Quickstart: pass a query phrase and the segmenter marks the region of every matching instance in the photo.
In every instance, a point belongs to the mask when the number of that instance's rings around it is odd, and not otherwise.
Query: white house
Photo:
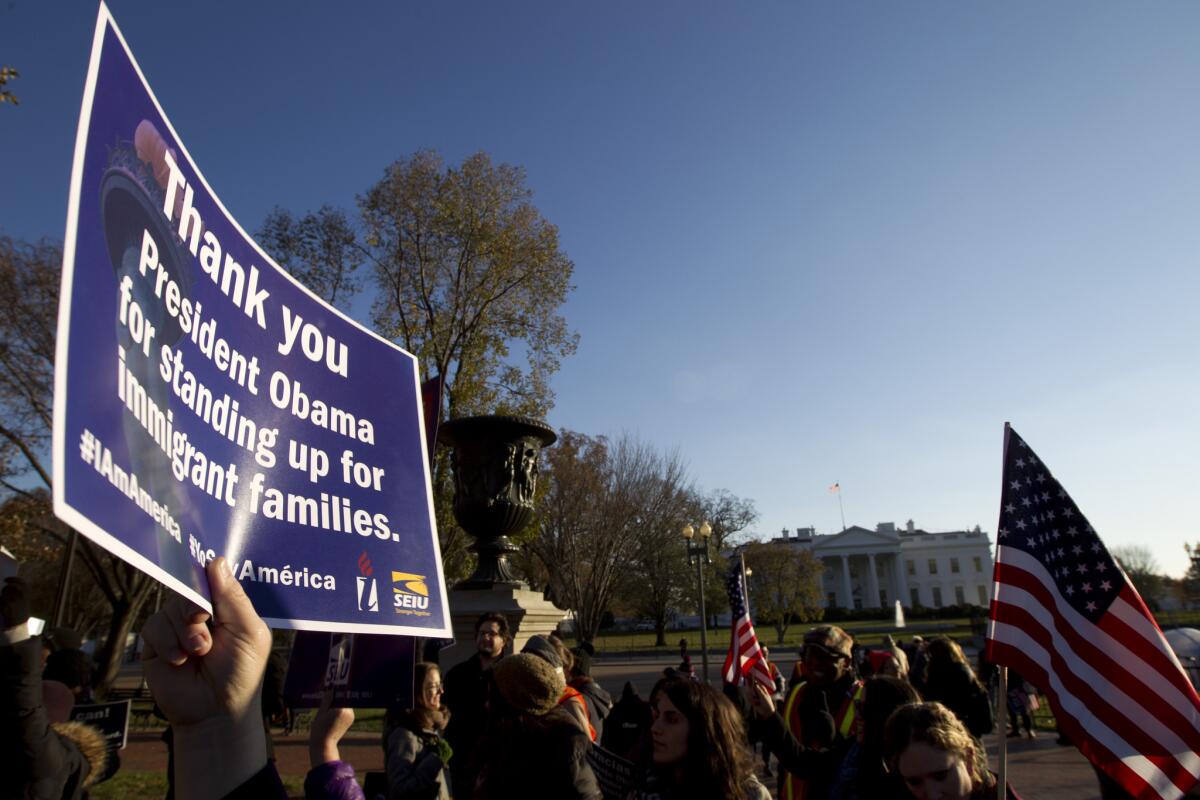
[[[891,606],[898,598],[904,606],[988,605],[993,566],[991,542],[977,525],[974,530],[931,533],[915,528],[911,519],[904,530],[897,530],[895,523],[879,523],[874,531],[853,525],[837,534],[819,535],[811,528],[797,528],[794,534],[785,529],[782,535],[771,540],[773,544],[807,549],[825,565],[822,584],[827,607],[862,608]]]

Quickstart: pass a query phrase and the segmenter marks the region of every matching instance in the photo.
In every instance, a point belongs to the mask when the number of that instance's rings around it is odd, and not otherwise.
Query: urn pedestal
[[[502,612],[510,621],[513,651],[518,651],[531,635],[551,633],[566,614],[514,576],[507,557],[517,549],[507,536],[524,528],[533,517],[540,450],[556,441],[553,430],[537,420],[521,417],[493,415],[450,420],[438,432],[439,443],[450,447],[455,486],[454,513],[459,525],[476,541],[472,548],[479,558],[474,574],[450,590],[448,597],[456,643],[439,654],[439,661],[444,670],[474,655],[474,625],[481,613]]]

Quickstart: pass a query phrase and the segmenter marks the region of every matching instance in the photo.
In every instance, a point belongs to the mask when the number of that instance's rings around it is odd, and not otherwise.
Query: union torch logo
[[[358,565],[361,575],[357,577],[357,591],[358,611],[379,612],[379,607],[376,580],[373,576],[373,568],[365,550],[364,550],[358,560]]]

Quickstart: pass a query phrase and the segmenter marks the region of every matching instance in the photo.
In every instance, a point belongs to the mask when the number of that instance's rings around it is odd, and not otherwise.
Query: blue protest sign
[[[54,436],[55,512],[87,537],[209,609],[203,565],[223,554],[260,614],[275,628],[444,636],[451,630],[433,510],[417,359],[326,305],[278,268],[231,217],[205,180],[155,98],[105,6],[100,7],[75,150],[66,233],[57,349]]]

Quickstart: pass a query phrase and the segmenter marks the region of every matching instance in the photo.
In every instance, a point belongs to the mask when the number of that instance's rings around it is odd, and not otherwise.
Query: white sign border
[[[213,610],[211,601],[98,526],[66,501],[64,481],[66,458],[67,363],[69,348],[71,304],[84,161],[105,32],[111,27],[155,108],[204,188],[227,220],[255,250],[261,259],[323,306],[370,336],[408,357],[412,365],[415,401],[420,424],[420,449],[425,475],[426,498],[438,584],[441,588],[442,628],[376,624],[332,622],[284,618],[263,618],[270,628],[403,635],[439,638],[452,636],[452,627],[432,493],[432,480],[426,444],[427,438],[417,358],[322,300],[276,264],[228,211],[190,155],[153,91],[107,6],[102,0],[99,7],[82,102],[73,158],[63,250],[63,262],[56,344],[52,442],[53,506],[56,516],[106,549],[190,600],[211,614]]]

